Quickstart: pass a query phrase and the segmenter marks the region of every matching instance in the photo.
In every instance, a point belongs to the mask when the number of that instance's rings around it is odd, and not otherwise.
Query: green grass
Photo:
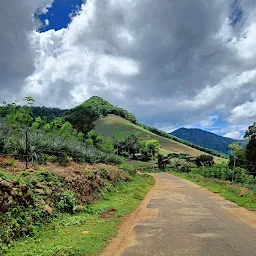
[[[118,225],[121,221],[121,216],[131,213],[135,209],[136,209],[140,202],[148,192],[154,183],[154,179],[150,176],[142,176],[136,175],[130,183],[121,183],[114,191],[105,194],[103,199],[92,205],[85,208],[85,211],[75,215],[64,214],[57,218],[47,225],[33,237],[16,242],[6,255],[11,256],[52,256],[73,256],[98,255],[104,248],[109,240],[117,234],[118,229]],[[113,218],[107,219],[102,219],[99,214],[111,208],[116,209],[116,214]],[[88,234],[82,234],[83,231],[88,231]]]
[[[105,135],[103,137],[109,138],[114,137],[119,140],[124,140],[129,136],[133,134],[137,136],[141,140],[157,139],[160,143],[161,147],[165,154],[176,152],[177,153],[183,153],[188,154],[192,156],[198,156],[204,153],[203,152],[173,140],[155,134],[143,128],[131,123],[125,119],[118,116],[113,115],[109,115],[99,119],[95,123],[95,131],[99,134]]]
[[[186,179],[199,185],[206,188],[210,191],[218,194],[224,198],[235,203],[239,206],[244,207],[250,210],[255,211],[256,211],[256,191],[252,190],[236,184],[232,184],[221,180],[205,178],[199,175],[174,172],[172,170],[172,174],[181,178]]]

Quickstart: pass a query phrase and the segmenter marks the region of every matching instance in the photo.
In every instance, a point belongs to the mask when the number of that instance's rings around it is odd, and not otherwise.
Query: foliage
[[[24,155],[29,154],[29,161],[34,162],[44,163],[47,161],[68,163],[73,160],[75,161],[90,162],[98,162],[119,164],[123,162],[123,159],[113,154],[113,146],[110,141],[105,141],[103,144],[103,135],[98,135],[93,131],[89,132],[87,138],[86,143],[84,143],[84,134],[74,129],[71,123],[66,121],[62,117],[57,117],[49,123],[47,123],[40,117],[36,117],[33,121],[33,114],[31,110],[31,106],[34,101],[29,97],[25,99],[28,103],[28,106],[16,107],[16,105],[12,105],[12,106],[4,119],[0,120],[0,151],[4,153],[16,155],[20,160],[24,160]],[[28,149],[27,146],[25,130],[29,132],[27,137],[29,144]]]
[[[136,166],[127,164],[124,164],[121,166],[124,172],[126,172],[131,175],[135,175],[137,173],[137,169]]]
[[[114,153],[114,144],[112,140],[110,139],[105,140],[101,145],[100,148],[103,152],[110,153]]]
[[[95,204],[86,206],[84,211],[77,214],[63,214],[56,218],[50,223],[44,226],[44,229],[40,229],[35,237],[27,237],[20,241],[15,242],[13,247],[8,248],[6,255],[18,256],[23,255],[36,255],[40,256],[59,255],[74,255],[78,256],[87,255],[99,255],[112,237],[116,235],[121,218],[121,217],[130,213],[135,209],[136,209],[140,202],[148,192],[154,183],[154,178],[146,175],[137,175],[133,177],[131,182],[127,183],[119,183],[112,191],[107,193],[104,198],[100,200]],[[107,220],[100,217],[102,213],[107,212],[110,209],[115,209],[117,214]],[[89,231],[88,235],[81,234],[82,231]]]
[[[150,152],[153,157],[158,153],[160,148],[160,144],[158,140],[152,139],[154,140],[150,140],[146,141],[145,146],[146,144],[146,149]]]
[[[254,124],[248,127],[248,129],[245,134],[245,138],[248,138],[249,140],[249,141],[246,147],[245,154],[245,158],[248,166],[247,167],[247,168],[252,175],[256,176],[256,123],[254,123]]]
[[[65,191],[65,192],[59,195],[58,194],[58,199],[56,203],[56,209],[60,212],[65,213],[74,213],[75,208],[77,205],[77,203],[73,192],[69,191]]]
[[[92,131],[88,132],[87,137],[86,144],[90,146],[90,145],[95,147],[99,149],[101,146],[104,138],[103,135],[98,135],[94,130],[90,130]]]
[[[26,97],[22,100],[24,101],[28,104],[20,107],[17,107],[15,103],[9,105],[9,110],[5,117],[10,128],[13,129],[18,129],[26,127],[30,125],[33,119],[32,115],[32,111],[30,107],[31,106],[33,105],[34,101],[35,100],[31,97]],[[5,107],[6,106],[6,102],[3,102],[3,106]],[[2,109],[1,109],[2,111],[4,110]]]
[[[204,177],[209,178],[213,178],[220,179],[226,181],[232,181],[233,172],[234,171],[227,166],[227,165],[220,164],[218,165],[214,165],[213,167],[209,168],[203,167],[197,168],[193,168],[191,171],[192,174],[198,174]],[[246,170],[239,167],[238,166],[235,170],[234,182],[247,184],[250,185],[256,185],[256,180],[253,176],[248,174]]]
[[[164,156],[160,154],[158,154],[158,166],[159,170],[163,170],[163,172],[166,168],[167,164],[171,163],[170,162],[170,160],[168,156]]]
[[[131,156],[135,159],[136,158],[135,154],[138,153],[139,153],[140,147],[140,145],[138,137],[134,135],[131,135],[123,141],[118,143],[119,144],[115,146],[118,151],[118,155],[126,155],[126,153]]]
[[[97,113],[93,110],[83,106],[79,106],[69,111],[70,113],[63,117],[69,122],[70,122],[75,129],[85,134],[86,134],[93,129],[94,129],[94,122],[97,118]]]
[[[109,114],[119,115],[120,116],[124,118],[133,123],[136,123],[136,119],[134,115],[123,109],[118,107],[116,107],[111,104],[105,100],[100,97],[96,96],[93,96],[88,100],[83,103],[80,107],[85,107],[96,114],[97,117],[101,117],[106,116]]]
[[[245,151],[242,146],[241,146],[236,142],[229,145],[230,150],[231,148],[231,153],[229,163],[229,167],[232,168],[235,166],[238,167],[242,167],[244,166],[246,161],[245,156]]]
[[[160,144],[158,140],[154,139],[150,140],[144,140],[140,142],[140,160],[145,161],[149,161],[149,160],[154,158],[154,156],[158,153],[160,148]]]
[[[214,165],[214,160],[213,156],[209,155],[202,155],[198,156],[195,160],[195,161],[198,167],[203,166],[210,167]]]
[[[47,222],[50,216],[44,209],[44,204],[42,202],[44,196],[35,190],[37,184],[45,188],[51,189],[52,192],[51,197],[59,202],[61,198],[65,198],[66,194],[62,192],[59,188],[63,186],[63,179],[49,172],[41,170],[42,171],[28,172],[24,172],[20,174],[12,175],[4,173],[0,173],[1,178],[10,183],[10,187],[5,189],[12,189],[12,181],[16,185],[15,190],[12,190],[12,206],[8,208],[6,212],[0,216],[1,227],[0,234],[0,252],[6,248],[6,245],[10,244],[15,238],[22,237],[32,234],[37,231],[42,223]],[[67,212],[67,208],[62,208],[62,212]],[[76,205],[76,200],[72,203]],[[13,194],[16,190],[17,195]]]

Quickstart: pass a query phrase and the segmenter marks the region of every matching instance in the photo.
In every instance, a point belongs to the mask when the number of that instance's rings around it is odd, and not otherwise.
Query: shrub
[[[59,212],[63,212],[72,213],[75,211],[77,204],[75,197],[73,193],[69,191],[67,191],[63,193],[58,195],[57,203],[56,204],[56,208]]]
[[[124,164],[121,166],[124,172],[126,172],[131,175],[135,175],[137,173],[136,166],[132,165]]]
[[[195,161],[198,167],[202,166],[211,167],[214,165],[214,161],[213,156],[209,155],[202,155],[198,156],[195,160]]]

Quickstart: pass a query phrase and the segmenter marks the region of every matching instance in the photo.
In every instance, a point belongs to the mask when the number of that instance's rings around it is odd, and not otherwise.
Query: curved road
[[[256,213],[249,211],[221,198],[221,197],[210,192],[197,185],[190,182],[173,176],[169,174],[155,174],[156,184],[148,196],[137,210],[123,222],[120,228],[120,233],[111,243],[106,249],[102,256],[112,256],[116,255],[129,256],[234,256],[256,256]]]

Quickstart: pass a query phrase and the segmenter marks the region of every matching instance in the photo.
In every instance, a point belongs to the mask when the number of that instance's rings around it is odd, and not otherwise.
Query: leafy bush
[[[210,167],[214,165],[214,161],[213,156],[209,155],[202,155],[198,156],[195,160],[195,161],[198,167],[203,166]]]
[[[74,212],[77,205],[77,203],[75,197],[73,193],[69,191],[65,191],[64,193],[58,195],[58,198],[56,204],[56,208],[59,212],[63,212],[72,213]]]
[[[191,174],[198,174],[204,177],[209,178],[213,178],[220,179],[226,181],[232,181],[233,172],[234,171],[227,166],[222,164],[219,164],[209,168],[205,167],[195,168],[192,169]],[[234,181],[238,183],[242,183],[250,185],[256,185],[256,180],[253,176],[248,174],[245,169],[244,169],[237,167],[235,170]]]
[[[137,169],[136,166],[132,165],[124,164],[120,167],[122,167],[123,171],[131,175],[135,175],[137,173]]]

